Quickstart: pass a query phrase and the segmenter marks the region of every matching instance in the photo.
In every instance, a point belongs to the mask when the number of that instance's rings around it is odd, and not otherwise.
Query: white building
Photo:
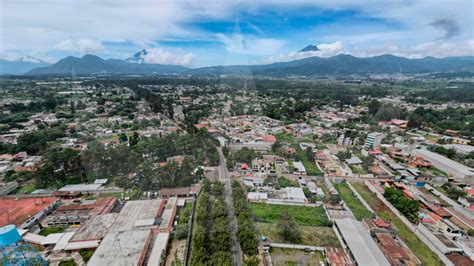
[[[286,187],[285,190],[286,188],[287,199],[298,203],[307,203],[307,200],[304,193],[302,188],[296,187]]]
[[[298,161],[294,161],[296,162],[293,162],[293,165],[296,170],[294,171],[298,174],[306,175],[306,170],[302,162]]]
[[[439,154],[425,149],[414,149],[413,152],[416,156],[420,156],[429,161],[433,164],[433,166],[445,172],[453,177],[459,181],[469,184],[474,184],[474,169],[466,166],[450,159]]]
[[[377,132],[372,132],[367,135],[367,138],[365,144],[365,148],[368,149],[374,149],[380,146],[382,139],[384,138],[384,134]]]

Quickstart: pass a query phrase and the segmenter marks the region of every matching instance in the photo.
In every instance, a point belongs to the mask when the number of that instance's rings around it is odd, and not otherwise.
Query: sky
[[[15,60],[21,57],[31,56],[52,63],[66,56],[82,56],[86,54],[95,54],[105,59],[112,58],[125,59],[145,48],[149,53],[142,59],[147,63],[174,64],[192,67],[240,64],[261,64],[299,59],[310,56],[328,57],[343,53],[361,57],[389,54],[411,58],[420,58],[426,56],[442,57],[474,55],[474,0],[368,0],[360,1],[338,0],[313,0],[309,1],[293,0],[260,0],[246,1],[210,0],[43,0],[0,0],[0,59]],[[321,51],[297,53],[308,44],[316,44]]]

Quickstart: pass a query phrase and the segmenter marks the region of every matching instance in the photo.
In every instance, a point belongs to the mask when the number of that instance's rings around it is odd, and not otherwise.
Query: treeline
[[[250,149],[246,147],[243,147],[242,149],[231,151],[229,148],[225,147],[223,151],[223,152],[226,157],[227,161],[226,161],[228,169],[232,169],[234,167],[235,163],[245,163],[247,164],[251,167],[252,160],[262,157],[261,153],[253,149]]]
[[[421,97],[427,100],[428,102],[443,103],[451,101],[464,102],[474,102],[474,90],[471,83],[459,83],[454,85],[457,87],[434,89],[436,90],[431,90],[411,91],[406,95],[405,99],[410,102],[415,102]]]
[[[56,127],[46,128],[40,129],[36,131],[20,135],[17,140],[17,144],[0,143],[0,154],[8,153],[13,154],[22,151],[26,151],[30,155],[36,155],[48,148],[49,142],[54,141],[59,138],[62,138],[66,136],[65,132],[66,128],[63,126],[54,126]]]
[[[245,193],[241,186],[239,182],[233,180],[232,187],[232,193],[234,209],[238,224],[238,230],[237,235],[241,248],[245,255],[249,256],[253,256],[257,254],[258,243],[257,234],[256,230],[253,224],[253,218],[252,211],[247,201]]]
[[[444,133],[448,129],[459,131],[460,135],[470,136],[474,136],[474,109],[458,108],[459,109],[449,108],[442,110],[426,109],[422,107],[419,107],[410,114],[408,118],[408,127],[413,128],[417,128],[428,127],[440,133]]]
[[[419,221],[418,210],[419,212],[419,203],[415,200],[411,200],[404,195],[402,191],[395,188],[387,187],[384,192],[384,197],[397,209],[407,218],[410,222],[415,223]]]
[[[98,178],[107,178],[112,180],[119,186],[125,188],[136,188],[147,191],[170,187],[189,186],[203,177],[203,171],[199,166],[206,165],[216,166],[219,162],[217,149],[213,141],[204,134],[172,134],[164,136],[139,137],[137,133],[129,137],[123,134],[118,144],[112,143],[107,146],[100,142],[90,142],[85,150],[81,152],[70,149],[49,148],[41,152],[43,159],[38,170],[29,174],[36,179],[39,188],[59,187],[64,185],[85,182],[91,182]],[[186,155],[181,162],[166,162],[168,158],[177,155]],[[16,174],[8,176],[13,180]]]
[[[224,198],[224,185],[219,182],[210,183],[206,181],[198,198],[196,213],[196,219],[192,243],[190,263],[192,265],[233,265],[231,250],[231,237],[229,221],[226,204]]]
[[[55,109],[59,103],[60,104],[63,102],[58,102],[58,100],[52,96],[51,95],[45,97],[41,100],[36,101],[32,101],[27,104],[21,103],[12,103],[5,106],[13,113],[26,112],[39,112],[44,110],[48,111],[55,110]]]

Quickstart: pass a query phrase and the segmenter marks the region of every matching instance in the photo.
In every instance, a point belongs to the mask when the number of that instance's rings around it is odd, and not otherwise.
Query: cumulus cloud
[[[461,33],[461,29],[457,21],[452,18],[440,18],[433,20],[429,25],[433,27],[444,31],[445,32],[444,36],[439,39],[449,39],[458,35]]]
[[[147,49],[147,54],[142,56],[143,62],[150,64],[160,64],[179,65],[183,65],[187,66],[192,64],[192,62],[195,57],[194,53],[177,54],[179,53],[171,52],[167,51],[161,47],[153,48]]]
[[[80,52],[81,54],[94,53],[104,50],[104,46],[101,43],[101,42],[89,39],[79,39],[75,40],[71,39],[65,39],[67,40],[63,40],[56,45],[56,49],[65,51],[69,51]]]
[[[413,59],[418,58],[422,58],[428,56],[437,57],[439,58],[455,56],[465,56],[467,55],[474,56],[474,39],[460,42],[452,42],[444,40],[440,40],[425,42],[410,46],[405,46],[393,44],[389,44],[377,47],[363,48],[355,48],[349,52],[357,57],[368,57],[386,54],[390,54],[409,58]]]
[[[277,56],[270,56],[265,62],[282,62],[302,59],[304,58],[317,56],[320,57],[330,57],[341,53],[345,50],[341,41],[336,41],[332,43],[323,43],[315,45],[320,49],[318,51],[296,52],[291,52],[287,54],[281,54]]]

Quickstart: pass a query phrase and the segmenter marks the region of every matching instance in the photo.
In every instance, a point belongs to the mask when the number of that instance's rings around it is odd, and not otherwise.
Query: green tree
[[[289,241],[293,243],[297,243],[301,240],[301,236],[298,224],[295,222],[294,217],[290,214],[288,212],[284,211],[281,215],[280,219],[278,222],[277,229],[278,227],[278,233],[282,236],[284,240]]]

